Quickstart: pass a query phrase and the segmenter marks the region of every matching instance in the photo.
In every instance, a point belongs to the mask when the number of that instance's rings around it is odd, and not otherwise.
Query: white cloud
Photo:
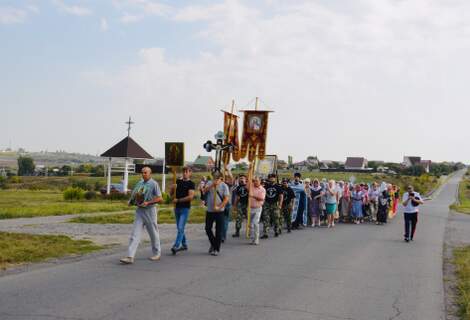
[[[159,1],[151,0],[114,0],[113,3],[116,8],[122,12],[122,15],[120,19],[121,23],[134,23],[142,20],[147,17],[156,16],[162,17],[167,16],[173,11],[172,7]]]
[[[100,27],[100,28],[102,32],[106,32],[109,28],[108,23],[106,18],[101,18]]]
[[[193,55],[190,59],[176,59],[163,48],[145,48],[140,51],[140,63],[123,67],[113,73],[100,70],[95,80],[116,94],[116,109],[127,110],[132,105],[134,111],[148,115],[148,125],[163,112],[168,119],[177,119],[181,127],[191,128],[190,132],[175,131],[175,121],[160,122],[153,135],[170,139],[175,137],[189,142],[190,150],[200,150],[200,142],[193,137],[209,138],[220,125],[219,106],[229,103],[233,97],[242,105],[258,94],[277,112],[272,115],[269,150],[285,158],[290,151],[297,159],[309,154],[340,160],[348,155],[364,155],[370,158],[399,160],[404,153],[416,153],[432,159],[457,158],[458,143],[465,143],[456,130],[459,125],[446,126],[442,123],[451,113],[466,112],[465,118],[470,117],[466,104],[470,97],[462,85],[470,71],[467,57],[470,52],[470,3],[464,0],[447,3],[435,0],[398,1],[380,0],[364,0],[352,3],[345,9],[341,2],[281,1],[272,0],[267,7],[252,7],[241,1],[229,1],[209,6],[191,6],[170,10],[172,19],[181,23],[199,21],[194,41],[203,41],[213,49]],[[427,139],[431,133],[430,129],[443,127],[455,140],[439,147],[416,143]],[[383,141],[403,142],[393,148]],[[216,126],[198,126],[193,123],[208,123]],[[297,144],[297,137],[302,137],[302,143]],[[410,129],[414,139],[409,139]],[[141,4],[147,1],[133,1]]]
[[[7,7],[0,7],[0,24],[16,24],[25,22],[30,14],[35,14],[39,13],[39,10],[36,6],[28,5],[23,8]]]
[[[53,2],[61,12],[77,16],[88,16],[93,14],[92,10],[86,7],[78,5],[69,5],[64,2],[65,1],[59,0],[54,0]]]

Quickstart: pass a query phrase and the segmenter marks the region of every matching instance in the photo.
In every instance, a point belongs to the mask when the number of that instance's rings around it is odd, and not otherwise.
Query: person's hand
[[[174,199],[173,199],[172,203],[174,204],[178,203],[178,199],[176,198]]]
[[[214,206],[214,210],[218,212],[219,211],[221,211],[221,208],[218,206]]]
[[[149,204],[149,202],[145,201],[140,205],[140,207],[144,207],[143,208],[148,206]]]

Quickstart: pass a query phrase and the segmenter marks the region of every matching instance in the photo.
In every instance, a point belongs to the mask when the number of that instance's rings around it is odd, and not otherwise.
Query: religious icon
[[[165,161],[167,166],[184,166],[184,143],[178,142],[168,142],[166,143],[165,144]]]
[[[255,115],[250,115],[248,119],[249,127],[248,127],[250,131],[254,132],[258,132],[261,130],[262,126],[262,115],[258,114],[253,114]]]
[[[276,173],[277,169],[277,156],[275,155],[265,155],[264,159],[261,160],[259,159],[256,160],[255,171],[255,175],[259,176],[263,178],[266,178],[269,174]]]

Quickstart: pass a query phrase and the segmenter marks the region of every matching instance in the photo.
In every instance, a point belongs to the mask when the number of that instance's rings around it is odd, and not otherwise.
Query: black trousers
[[[405,234],[404,235],[405,239],[413,239],[415,233],[416,227],[418,220],[418,214],[417,212],[411,213],[406,213],[405,211],[404,216],[404,221],[405,225],[404,226],[405,230]]]
[[[215,251],[220,251],[221,240],[222,238],[222,234],[224,227],[224,212],[207,212],[206,215],[205,226],[205,230],[212,247]],[[215,221],[215,236],[213,230],[213,225]]]

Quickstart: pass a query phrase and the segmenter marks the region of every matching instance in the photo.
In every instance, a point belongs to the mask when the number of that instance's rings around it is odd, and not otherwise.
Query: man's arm
[[[194,189],[190,189],[188,192],[188,196],[180,198],[176,198],[172,201],[175,203],[182,202],[188,202],[192,201],[195,195],[195,191]]]
[[[153,204],[157,204],[162,202],[163,200],[164,199],[160,196],[155,196],[152,200],[144,202],[143,201],[143,206],[145,207]]]

